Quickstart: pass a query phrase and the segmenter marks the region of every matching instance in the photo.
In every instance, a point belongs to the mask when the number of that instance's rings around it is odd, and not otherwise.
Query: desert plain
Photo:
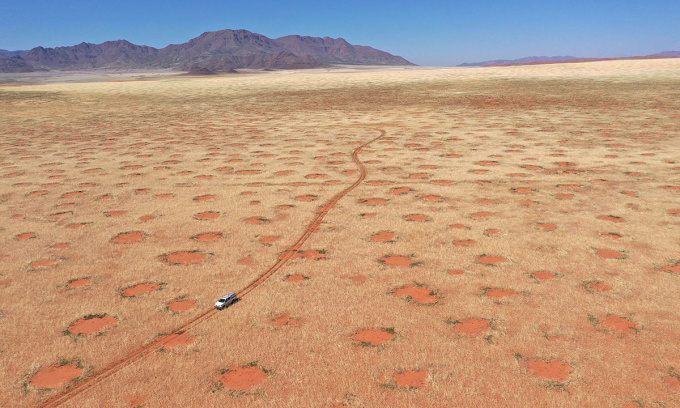
[[[129,407],[680,407],[680,58],[483,68],[346,68],[248,73],[203,77],[175,76],[0,86],[0,406]],[[222,312],[213,309],[214,301],[231,290],[243,299]]]

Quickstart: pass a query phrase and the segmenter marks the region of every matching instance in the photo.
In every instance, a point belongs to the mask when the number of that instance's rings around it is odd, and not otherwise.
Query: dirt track
[[[210,308],[202,314],[164,336],[126,356],[98,373],[42,403],[40,407],[55,407],[60,406],[110,377],[126,367],[142,359],[149,354],[163,347],[167,342],[201,324],[205,323],[218,312],[215,308]],[[318,229],[327,213],[344,197],[366,179],[367,175],[366,168],[358,156],[362,149],[386,135],[386,131],[379,129],[380,135],[361,145],[352,152],[351,156],[360,171],[359,178],[351,185],[337,194],[328,202],[317,209],[315,218],[305,230],[303,235],[289,248],[283,254],[275,264],[250,284],[238,292],[238,299],[242,300],[253,290],[264,283],[274,274],[286,265],[293,256]]]

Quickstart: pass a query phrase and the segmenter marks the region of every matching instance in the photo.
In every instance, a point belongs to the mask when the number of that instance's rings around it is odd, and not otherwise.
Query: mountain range
[[[274,39],[244,30],[227,30],[207,32],[182,44],[172,44],[160,49],[142,45],[136,45],[125,40],[109,41],[99,44],[83,43],[73,46],[49,48],[37,47],[27,51],[12,51],[0,50],[0,72],[27,72],[51,70],[73,71],[102,68],[123,69],[146,69],[165,68],[193,72],[228,72],[240,68],[263,69],[289,69],[314,68],[335,64],[372,65],[415,65],[403,58],[368,46],[352,45],[342,38],[318,37],[291,35]]]
[[[633,59],[673,58],[680,57],[680,51],[665,51],[660,53],[644,56],[623,57],[613,58],[582,58],[570,56],[556,56],[552,57],[542,56],[534,56],[511,60],[492,60],[480,62],[466,63],[461,64],[457,66],[464,67],[487,66],[510,65],[548,64],[550,63],[571,62],[603,61],[608,60]]]

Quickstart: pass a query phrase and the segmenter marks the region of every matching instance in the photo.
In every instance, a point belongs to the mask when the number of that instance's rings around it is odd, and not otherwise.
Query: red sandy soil
[[[303,195],[295,197],[295,200],[299,201],[303,201],[305,202],[318,200],[318,196],[312,195]]]
[[[227,372],[222,375],[219,380],[227,389],[237,391],[248,390],[260,384],[266,380],[267,376],[263,370],[258,367],[245,366],[247,367],[240,367]]]
[[[409,214],[403,216],[403,219],[407,221],[415,221],[419,222],[430,221],[430,217],[426,215],[422,214]]]
[[[365,329],[357,332],[352,335],[351,339],[357,342],[370,344],[374,346],[382,344],[395,338],[397,334],[388,332],[383,329]]]
[[[297,326],[302,323],[302,319],[291,318],[290,313],[286,312],[276,317],[271,321],[272,325],[280,328],[288,325],[293,326]]]
[[[185,332],[180,334],[170,334],[167,338],[163,340],[162,345],[168,347],[173,347],[183,345],[183,346],[191,344],[195,341],[195,337],[189,337],[189,332]]]
[[[154,215],[144,215],[146,216],[142,216],[138,219],[141,221],[149,221],[154,219],[157,217]]]
[[[79,319],[68,327],[68,331],[76,335],[90,335],[99,333],[105,329],[116,325],[118,321],[117,319],[111,316],[104,316],[102,317],[96,317],[88,319],[84,318]]]
[[[468,215],[471,218],[487,218],[492,216],[493,214],[490,212],[479,212]]]
[[[465,240],[457,240],[453,241],[453,245],[456,246],[472,246],[477,244],[477,242],[473,240],[467,239]]]
[[[159,289],[161,285],[154,283],[142,283],[137,285],[130,287],[126,289],[121,292],[122,296],[127,297],[132,297],[150,293]]]
[[[501,256],[497,255],[479,255],[481,256],[476,257],[476,262],[485,265],[496,265],[500,263],[508,261],[507,260],[507,259]]]
[[[280,238],[280,236],[262,236],[261,238],[260,236],[259,242],[266,245],[271,244],[278,241]]]
[[[220,213],[215,211],[206,211],[208,212],[203,212],[195,214],[194,217],[200,220],[210,220],[217,219],[220,215]]]
[[[453,328],[453,332],[458,334],[471,335],[480,335],[486,332],[490,329],[490,321],[486,319],[473,318],[464,320],[454,324]]]
[[[607,249],[597,249],[597,255],[605,259],[624,259],[625,255],[621,252],[615,250]]]
[[[621,217],[620,217],[609,215],[601,215],[603,216],[598,216],[598,219],[612,222],[619,223],[624,223],[625,221],[626,220]]]
[[[148,402],[148,398],[143,396],[138,396],[132,395],[125,398],[130,407],[140,407],[147,403]]]
[[[32,232],[25,232],[27,233],[22,233],[15,236],[16,239],[19,240],[26,240],[34,238],[38,237],[37,236],[37,234]]]
[[[245,222],[251,224],[261,224],[269,222],[266,218],[258,216],[254,216],[256,217],[251,217],[246,219]]]
[[[601,323],[601,326],[606,329],[609,330],[627,334],[632,333],[636,333],[639,329],[638,324],[626,318],[621,317],[613,315],[607,315]]]
[[[349,279],[353,281],[354,283],[359,284],[363,283],[367,281],[367,277],[363,275],[357,275],[355,276],[342,276],[341,279]]]
[[[289,282],[296,283],[305,281],[309,279],[303,275],[298,274],[294,274],[289,276],[284,280],[287,282]]]
[[[392,242],[394,239],[396,235],[394,232],[390,231],[382,231],[380,232],[375,234],[369,239],[374,242]]]
[[[554,273],[547,271],[539,271],[531,274],[531,278],[532,277],[540,281],[545,281],[557,279],[557,275]]]
[[[386,266],[393,267],[410,267],[416,263],[410,258],[406,256],[396,255],[389,255],[384,257],[380,259]]]
[[[166,263],[172,265],[188,265],[197,264],[201,262],[208,256],[204,253],[193,251],[177,251],[165,255],[161,257],[161,260]]]
[[[237,261],[237,264],[242,265],[250,265],[254,263],[255,261],[252,257],[248,256],[243,258],[242,258]]]
[[[520,293],[516,291],[511,289],[495,288],[490,288],[485,291],[485,295],[489,297],[497,299],[501,299],[507,297],[511,297],[518,296],[521,294]]]
[[[411,188],[407,187],[399,187],[391,189],[391,193],[394,194],[399,195],[406,194],[413,191]]]
[[[196,201],[207,201],[216,198],[216,197],[217,196],[208,194],[209,195],[203,195],[194,197],[193,200]]]
[[[613,288],[609,285],[601,281],[595,281],[593,282],[588,282],[586,285],[587,288],[594,291],[603,292],[607,292],[612,290]]]
[[[555,231],[558,227],[557,225],[548,223],[541,223],[537,224],[538,227],[548,231]]]
[[[67,284],[67,287],[71,289],[89,286],[91,283],[91,279],[89,278],[83,278],[81,279],[77,279]]]
[[[424,386],[429,376],[428,371],[424,370],[410,371],[404,371],[393,376],[398,386],[406,388],[419,388]]]
[[[464,270],[458,269],[452,269],[454,270],[449,270],[447,273],[450,275],[462,275],[466,272]]]
[[[678,263],[666,265],[661,269],[664,271],[669,272],[675,274],[680,274],[680,262],[678,262]]]
[[[396,289],[393,293],[393,295],[400,298],[405,297],[410,297],[414,301],[418,303],[428,304],[432,304],[437,303],[439,299],[435,296],[431,294],[432,290],[426,287],[422,286],[406,286]]]
[[[34,269],[51,267],[56,265],[61,261],[57,259],[45,259],[41,260],[32,262],[29,266]]]
[[[74,364],[67,364],[60,366],[53,366],[42,369],[32,377],[29,381],[31,385],[39,389],[46,389],[55,388],[63,384],[68,383],[82,374],[83,370]]]
[[[529,373],[544,380],[560,382],[566,382],[569,378],[573,370],[570,364],[556,359],[545,360],[533,358],[527,361],[526,366]]]
[[[146,235],[143,231],[132,231],[130,232],[120,233],[111,239],[111,242],[116,243],[135,243],[140,242],[145,239]]]
[[[177,300],[172,302],[167,305],[168,309],[174,312],[180,312],[189,310],[193,309],[196,305],[196,302],[192,300],[184,299],[186,300]]]
[[[222,233],[216,232],[207,232],[205,233],[201,233],[194,236],[191,238],[201,242],[212,242],[217,241],[222,239],[223,237]]]
[[[359,200],[359,204],[375,206],[387,204],[388,200],[380,198],[372,198],[368,199],[363,199]]]

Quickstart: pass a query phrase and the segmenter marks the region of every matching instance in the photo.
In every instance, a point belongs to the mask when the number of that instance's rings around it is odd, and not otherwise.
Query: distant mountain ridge
[[[660,53],[644,56],[621,57],[611,58],[582,58],[570,56],[556,56],[552,57],[542,56],[534,56],[511,60],[492,60],[480,62],[466,63],[458,65],[460,67],[496,66],[509,65],[523,65],[542,64],[574,62],[584,62],[629,59],[643,59],[666,58],[673,58],[680,57],[680,51],[665,51]]]
[[[73,46],[49,48],[37,47],[27,51],[12,51],[0,50],[0,72],[28,72],[44,70],[81,70],[103,68],[135,69],[140,68],[167,68],[185,71],[232,71],[240,68],[267,69],[287,69],[314,68],[332,64],[389,65],[415,65],[403,58],[368,46],[353,45],[341,38],[315,37],[292,35],[273,39],[245,30],[223,30],[205,33],[182,44],[172,44],[160,49],[131,43],[125,40],[109,41],[99,44],[83,43]]]

